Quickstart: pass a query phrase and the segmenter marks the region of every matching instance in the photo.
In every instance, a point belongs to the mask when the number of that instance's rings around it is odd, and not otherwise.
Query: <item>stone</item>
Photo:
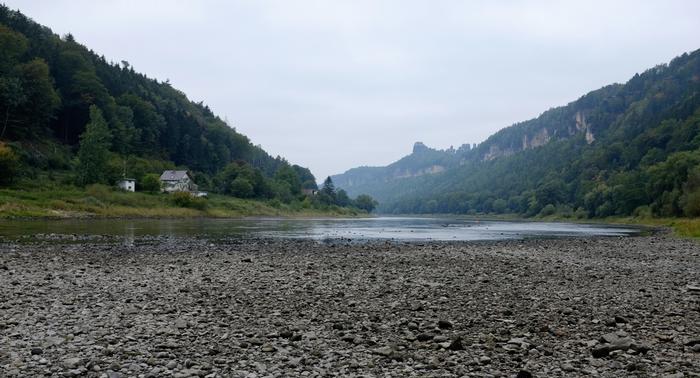
[[[450,321],[442,319],[438,321],[438,328],[443,329],[449,329],[453,327],[453,325]]]
[[[30,352],[32,356],[33,355],[39,355],[43,354],[43,350],[40,348],[32,348]]]
[[[69,369],[74,369],[81,365],[82,359],[78,357],[72,357],[74,358],[69,358],[62,360],[61,364],[64,368]]]
[[[462,341],[461,337],[454,338],[447,348],[448,349],[454,351],[458,351],[463,350],[465,349],[462,343]]]
[[[372,349],[372,353],[388,357],[392,355],[394,351],[390,346],[383,346],[385,347],[375,348],[377,349]]]
[[[517,378],[533,378],[533,374],[526,370],[520,370],[516,376],[514,377]]]
[[[432,340],[434,336],[430,334],[425,333],[421,333],[416,336],[416,339],[421,342],[424,342]]]
[[[630,346],[630,349],[640,354],[644,354],[650,350],[652,349],[651,345],[646,343],[637,342],[633,342]]]
[[[610,349],[609,345],[603,344],[597,346],[592,349],[591,348],[591,353],[594,358],[602,358],[608,356],[611,350]]]
[[[615,333],[609,333],[602,336],[600,341],[611,345],[609,347],[611,351],[616,350],[620,350],[624,351],[630,348],[633,342],[631,338],[626,337],[622,337]]]

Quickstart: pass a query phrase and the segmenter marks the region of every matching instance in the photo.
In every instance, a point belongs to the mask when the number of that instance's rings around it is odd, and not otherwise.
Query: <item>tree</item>
[[[683,194],[680,201],[684,214],[689,217],[695,217],[700,216],[700,166],[697,166],[688,172],[688,178],[686,182],[683,186]]]
[[[360,209],[367,211],[369,213],[373,211],[376,207],[378,204],[371,196],[364,194],[362,194],[357,197],[354,202],[355,202],[355,206]]]
[[[153,193],[159,192],[161,189],[161,184],[159,176],[156,174],[145,174],[139,184],[140,190]]]
[[[105,182],[105,173],[109,157],[109,150],[111,135],[108,128],[107,123],[102,114],[101,110],[93,104],[90,108],[90,121],[86,126],[86,130],[80,137],[80,145],[78,153],[78,185],[85,185]]]
[[[336,205],[343,207],[346,207],[351,204],[351,200],[345,190],[341,189],[338,189],[336,193]]]
[[[8,185],[13,181],[19,170],[19,160],[17,156],[11,148],[3,143],[0,142],[0,185]]]
[[[301,194],[301,181],[296,171],[289,165],[285,164],[280,167],[275,174],[275,179],[278,180],[288,182],[290,190],[293,195],[297,195]]]
[[[335,199],[336,193],[335,189],[334,184],[330,176],[328,176],[324,181],[321,191],[323,193],[329,196],[334,199]]]
[[[336,194],[334,185],[331,178],[327,177],[324,182],[322,188],[316,197],[322,204],[327,205],[332,205],[336,203]]]
[[[43,59],[37,58],[17,67],[21,80],[23,88],[23,92],[26,100],[19,110],[21,113],[22,120],[26,122],[27,126],[31,131],[23,134],[30,135],[39,133],[46,134],[49,130],[49,122],[53,117],[56,110],[60,104],[60,98],[54,89],[53,80],[49,73],[49,67]]]
[[[230,193],[236,197],[243,198],[249,198],[254,196],[254,190],[253,186],[246,178],[239,176],[231,182],[230,187]]]

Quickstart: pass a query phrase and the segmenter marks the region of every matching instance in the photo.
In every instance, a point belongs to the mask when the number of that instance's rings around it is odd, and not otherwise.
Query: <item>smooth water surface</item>
[[[442,240],[486,240],[594,236],[623,236],[639,233],[639,229],[607,225],[514,221],[482,221],[470,219],[417,217],[377,217],[375,218],[292,219],[122,219],[0,221],[0,237],[11,239],[40,234],[108,235],[129,238],[144,236],[195,236],[207,238],[255,237],[304,238],[320,240],[329,239],[351,239],[355,240],[386,239],[401,241]]]

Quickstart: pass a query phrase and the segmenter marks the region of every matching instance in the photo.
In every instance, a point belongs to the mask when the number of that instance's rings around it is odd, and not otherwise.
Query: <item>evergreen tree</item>
[[[336,204],[336,193],[334,185],[332,180],[330,176],[326,178],[320,191],[318,197],[321,202],[326,205],[331,205]]]
[[[335,199],[336,195],[335,187],[333,182],[330,176],[328,176],[324,181],[321,191],[323,193]]]
[[[111,135],[107,123],[102,114],[101,110],[93,104],[90,108],[90,121],[86,126],[86,130],[80,137],[80,147],[78,153],[78,185],[86,185],[94,183],[105,183],[105,172],[109,157],[109,150]]]

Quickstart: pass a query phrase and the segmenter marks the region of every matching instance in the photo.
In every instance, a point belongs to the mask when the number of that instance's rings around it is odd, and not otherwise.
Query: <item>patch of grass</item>
[[[351,209],[332,207],[321,209],[305,208],[298,204],[287,204],[278,202],[243,199],[213,194],[208,199],[170,195],[161,193],[126,192],[104,185],[91,185],[84,189],[68,185],[52,184],[43,186],[32,183],[26,186],[22,185],[8,189],[0,189],[0,218],[64,218],[87,217],[179,218],[184,217],[211,217],[230,218],[252,216],[292,216],[296,217],[329,216],[359,216],[367,214]]]
[[[621,224],[640,225],[658,227],[667,227],[673,230],[674,234],[681,237],[700,238],[700,218],[665,218],[643,217],[614,217],[604,219],[604,221]]]

